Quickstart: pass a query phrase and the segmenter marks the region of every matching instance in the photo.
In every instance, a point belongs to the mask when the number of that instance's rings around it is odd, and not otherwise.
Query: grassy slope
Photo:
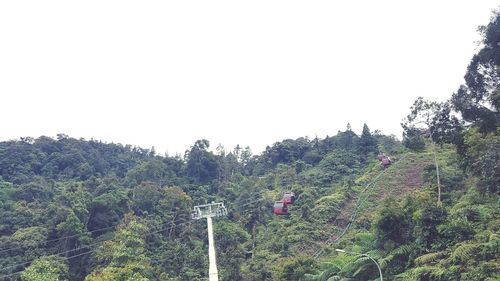
[[[379,166],[378,162],[372,164],[366,172],[356,180],[357,186],[356,195],[350,197],[345,200],[339,213],[333,222],[332,229],[328,237],[319,243],[318,246],[323,248],[326,253],[330,253],[335,247],[335,239],[339,237],[348,224],[350,219],[354,212],[359,212],[354,221],[353,228],[361,226],[368,221],[373,221],[377,205],[383,200],[388,197],[403,198],[415,190],[422,187],[424,184],[423,178],[424,168],[433,163],[431,153],[426,152],[424,153],[406,153],[393,157],[394,164],[385,170]],[[330,239],[331,243],[327,246],[325,246],[326,239]],[[346,232],[345,237],[349,237],[350,229]],[[338,239],[339,242],[343,239]]]

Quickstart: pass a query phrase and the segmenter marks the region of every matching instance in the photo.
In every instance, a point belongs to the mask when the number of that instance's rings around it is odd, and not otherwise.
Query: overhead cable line
[[[361,207],[367,200],[371,196],[371,192],[363,198],[364,193],[372,186],[372,190],[374,189],[374,185],[382,175],[386,173],[392,167],[388,167],[390,168],[385,169],[376,176],[372,181],[367,184],[363,190],[359,193],[359,197],[356,201],[355,209],[349,218],[348,224],[342,229],[339,235],[336,235],[336,233],[332,233],[326,240],[321,243],[323,245],[327,245],[338,242],[347,232],[350,228],[356,219],[361,208]],[[324,253],[324,249],[320,248],[314,252],[313,257],[317,258]],[[406,154],[398,161],[394,164],[400,163],[410,155]]]
[[[81,236],[81,234],[75,234],[73,235],[63,236],[58,238],[37,242],[35,244],[27,245],[23,245],[9,248],[5,248],[0,250],[0,254],[5,252],[12,251],[24,248],[28,248],[37,246],[43,244],[47,244],[53,242],[55,242],[66,239],[73,238]],[[90,231],[86,231],[86,234],[107,230],[114,228],[118,225],[118,224],[110,226],[101,228]]]
[[[192,223],[192,220],[186,221],[184,219],[180,219],[173,222],[167,222],[171,225],[164,226],[164,228],[146,232],[145,236],[149,236],[156,233],[170,229],[172,229],[172,225],[174,225],[173,228],[176,228],[183,225]],[[111,239],[113,238],[93,243],[73,249],[61,252],[48,255],[48,257],[54,256],[58,256],[72,252],[77,251],[99,245],[107,241],[113,240]],[[31,263],[42,256],[36,258],[26,262],[16,264],[6,267],[0,269],[2,271],[19,266],[23,266],[27,265]],[[68,260],[80,256],[94,252],[98,248],[96,247],[89,251],[70,256],[65,257],[61,257],[62,260]],[[7,277],[22,273],[25,269],[12,273],[5,275],[0,275],[0,280]],[[183,221],[182,223],[174,224],[179,221]],[[168,224],[165,223],[161,225]]]
[[[193,221],[182,218],[175,221],[167,222],[163,223],[155,228],[161,227],[163,228],[152,231],[148,231],[146,235],[147,236],[171,229],[176,228],[180,226],[193,223],[191,222]],[[112,238],[92,243],[76,248],[52,254],[47,256],[58,256],[85,249],[97,246],[107,241],[112,240]],[[0,272],[8,269],[27,265],[31,263],[42,256],[36,258],[29,261],[15,264],[2,268],[0,268]],[[89,251],[66,257],[62,257],[63,260],[68,260],[80,256],[94,252],[97,249],[94,249]],[[236,202],[228,203],[231,205],[237,204],[240,206],[246,206],[266,199],[262,197],[260,198],[246,203],[241,205]],[[6,275],[0,276],[0,280],[4,278],[18,274],[24,271],[24,268],[23,270]],[[69,236],[63,237],[57,239],[53,239],[52,242],[58,241],[67,238],[72,237],[76,237],[76,235]],[[101,230],[108,229],[112,227],[98,229]],[[93,232],[98,231],[97,229]]]

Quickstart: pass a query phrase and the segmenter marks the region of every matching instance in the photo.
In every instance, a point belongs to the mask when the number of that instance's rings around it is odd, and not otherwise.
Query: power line
[[[190,221],[185,221],[185,219],[179,219],[179,220],[171,222],[167,222],[162,224],[164,228],[158,230],[152,231],[148,231],[145,236],[148,236],[168,229],[172,229],[172,225],[174,225],[174,229],[175,228],[192,222]],[[57,256],[88,248],[102,244],[103,242],[111,240],[112,239],[108,239],[106,240],[92,243],[88,245],[82,246],[81,247],[49,255],[50,256]],[[21,266],[27,265],[31,263],[42,256],[40,256],[36,258],[26,262],[14,264],[7,267],[1,268],[0,271],[4,271],[4,270],[16,267]],[[76,257],[81,255],[83,254],[78,254],[78,255],[66,257],[63,258],[64,260]],[[0,279],[3,278],[10,276],[8,275],[2,275],[4,276],[0,276]],[[176,222],[181,222],[179,221],[183,221],[183,223],[180,223],[176,224]],[[23,269],[22,271],[16,272],[19,273],[25,270]],[[96,250],[95,249],[91,251],[88,252],[92,252]],[[170,224],[168,225],[165,224]]]
[[[161,229],[153,231],[148,231],[144,236],[149,236],[153,234],[158,233],[165,230],[172,229],[171,225],[175,224],[174,228],[176,228],[183,225],[192,223],[192,220],[186,221],[184,219],[180,219],[173,222],[167,222],[171,224]],[[57,256],[71,252],[80,250],[101,244],[112,239],[108,239],[106,240],[97,242],[84,246],[78,248],[57,253],[48,256]],[[3,271],[10,268],[26,265],[31,263],[37,259],[41,257],[41,256],[27,262],[15,264],[8,267],[3,267],[0,271]],[[62,257],[62,260],[69,260],[73,258],[94,252],[97,248],[97,247],[89,251],[71,256],[66,257]],[[0,280],[4,278],[8,277],[22,273],[25,269],[19,271],[5,275],[0,276]],[[179,221],[185,221],[182,223],[174,224]],[[166,222],[161,225],[167,224]]]
[[[95,242],[88,245],[81,246],[81,247],[53,254],[49,255],[49,256],[65,254],[75,251],[81,250],[82,249],[89,248],[93,246],[97,245],[101,243],[101,241],[97,242]],[[41,256],[38,257],[30,261],[14,264],[0,269],[0,271],[3,271],[7,269],[14,268],[19,266],[23,266],[28,264],[41,257]]]
[[[263,190],[256,193],[250,195],[252,198],[247,198],[243,200],[238,201],[229,203],[228,205],[237,205],[242,207],[246,206],[265,200],[266,198],[260,196],[264,194],[267,190]],[[80,236],[79,234],[75,234],[39,242],[34,245],[24,245],[16,247],[6,248],[0,250],[0,253],[17,250],[18,249],[34,247],[43,244],[60,241],[64,239],[74,238]],[[154,231],[147,232],[146,236],[148,236],[169,229],[176,228],[183,225],[192,223],[192,221],[186,221],[182,218],[172,222],[166,222],[160,225],[161,227],[163,224],[166,227],[164,228]],[[106,240],[92,243],[76,248],[56,253],[49,255],[50,256],[58,256],[85,249],[97,246],[110,239]],[[43,255],[29,261],[15,264],[5,267],[0,269],[0,271],[4,271],[8,269],[13,268],[20,266],[25,266],[31,263],[37,259],[43,256]],[[67,260],[94,252],[98,248],[96,247],[95,249],[82,253],[62,258],[63,260]],[[96,229],[91,231],[87,231],[87,234],[111,229],[112,229],[119,225],[115,225]],[[0,279],[12,276],[18,274],[22,273],[25,269],[23,270],[5,275],[0,276]],[[175,224],[181,221],[184,223]],[[241,212],[249,211],[246,209]],[[253,199],[256,197],[261,197],[257,199]],[[245,202],[244,205],[240,203]],[[167,226],[164,224],[168,224]]]
[[[355,220],[360,209],[363,204],[364,204],[371,194],[370,194],[365,197],[363,195],[381,176],[389,170],[389,168],[380,172],[372,181],[367,184],[361,192],[359,192],[359,196],[356,201],[355,208],[350,217],[348,223],[341,231],[339,235],[336,235],[336,232],[329,235],[328,239],[324,240],[321,244],[330,244],[336,242],[342,238]],[[407,154],[397,162],[402,162],[409,154]],[[305,246],[299,248],[299,251],[303,251],[308,245],[303,245]],[[315,257],[322,249],[319,249],[314,253]]]
[[[43,244],[45,244],[71,238],[78,237],[81,235],[79,234],[75,234],[73,235],[65,236],[57,238],[44,241],[37,242],[36,244],[28,245],[23,245],[15,247],[9,248],[5,248],[0,250],[0,254],[4,252],[13,251],[18,249],[34,247]],[[114,225],[102,228],[101,228],[86,232],[87,234],[105,230],[111,229],[116,227],[118,225]]]
[[[153,231],[148,231],[145,236],[149,236],[153,234],[161,232],[169,229],[176,228],[180,226],[193,223],[191,220],[187,221],[185,219],[181,219],[171,222],[167,222],[160,225],[170,224],[160,229]],[[66,254],[71,252],[80,250],[101,244],[104,242],[111,240],[110,238],[106,240],[97,242],[77,248],[57,253],[48,256],[58,256],[62,254]],[[11,268],[28,264],[41,257],[39,257],[27,262],[15,264],[4,268],[0,269],[0,271]],[[94,252],[97,249],[93,249],[93,250],[71,256],[61,258],[64,260],[68,260],[80,256]],[[23,270],[13,273],[6,275],[0,276],[0,278],[3,278],[15,275],[23,272],[24,268]],[[175,224],[180,221],[184,221],[181,223]],[[260,199],[255,201],[260,201],[265,198]],[[246,204],[253,203],[254,202],[250,202]]]
[[[363,195],[368,189],[372,185],[384,174],[391,168],[387,168],[389,169],[385,169],[381,172],[368,184],[365,187],[361,192],[356,202],[356,206],[354,211],[350,216],[348,224],[344,227],[339,235],[335,237],[335,233],[331,234],[327,240],[323,241],[322,245],[327,245],[335,243],[341,239],[346,233],[352,225],[355,220],[356,220],[358,213],[362,206],[370,196],[372,194],[369,194],[362,199]],[[320,256],[324,253],[324,250],[320,248],[312,255],[316,258]],[[409,154],[407,154],[399,160],[396,164],[401,162],[408,157]],[[373,189],[375,187],[372,187],[372,191]]]
[[[99,242],[95,242],[88,245],[86,245],[76,249],[69,250],[55,254],[56,255],[58,255],[67,253],[81,249],[86,248],[88,248],[92,246],[101,243]],[[3,270],[14,267],[23,265],[31,262],[23,262],[25,263],[20,263],[9,266],[2,269],[0,269],[0,271]],[[178,220],[171,222],[167,222],[163,223],[156,227],[161,227],[166,224],[173,224],[178,221],[184,221],[186,220],[182,218]],[[57,239],[60,240],[62,239]],[[155,231],[154,233],[156,233]],[[105,241],[107,241],[106,239]]]
[[[5,248],[0,250],[0,254],[6,252],[13,251],[26,248],[33,248],[42,245],[46,245],[50,243],[72,238],[80,237],[82,235],[78,234],[73,234],[75,235],[70,235],[44,241],[40,241],[30,245],[23,245],[9,248]],[[116,224],[111,226],[95,229],[91,231],[87,231],[86,234],[89,234],[106,230],[114,229],[118,224]],[[238,201],[230,203],[227,204],[229,205],[233,205],[237,204],[240,206],[245,206],[264,200],[264,198],[260,199],[262,200],[256,200],[240,205]],[[253,197],[264,194],[267,191],[263,190],[262,191],[255,193],[257,194],[252,194],[252,198]],[[239,201],[247,201],[253,199],[251,198],[247,198]]]
[[[358,211],[370,195],[369,195],[364,198],[363,199],[361,195],[368,190],[369,187],[377,181],[379,177],[383,175],[388,170],[386,169],[378,174],[375,179],[366,186],[360,194],[356,203],[356,208],[347,225],[343,230],[341,234],[333,240],[330,239],[335,236],[332,235],[322,243],[327,244],[333,243],[337,241],[345,234],[352,224],[352,223],[356,218]],[[252,194],[252,198],[249,198],[235,202],[228,203],[228,205],[237,205],[242,207],[259,202],[265,200],[264,196],[251,201],[250,200],[257,196],[264,194],[267,191],[263,190],[262,191]],[[52,255],[58,255],[65,254],[94,246],[105,241],[99,241],[101,242],[92,243],[88,245],[83,246],[79,248],[69,250],[54,254]],[[79,236],[77,235],[72,235],[63,237],[46,241],[38,244],[53,242]],[[17,264],[1,269],[2,270],[30,263],[35,260],[30,260],[32,261]],[[91,233],[113,228],[117,225],[98,229],[88,232]],[[165,228],[156,231],[148,232],[147,236],[156,233],[169,229]],[[23,246],[14,248],[6,249],[1,250],[0,253],[5,251],[12,250],[25,247],[31,247],[29,246]],[[179,221],[185,221],[184,219],[180,219],[177,221],[171,222],[167,222],[161,225],[169,223],[170,230],[172,225]],[[314,255],[316,257],[322,254],[323,250],[321,249],[316,251]],[[174,228],[192,222],[190,221],[181,223],[174,226]],[[80,254],[64,258],[65,259],[70,259],[84,254]],[[5,275],[0,277],[4,278],[9,276]],[[399,160],[402,161],[406,156]],[[249,201],[243,204],[239,203]]]
[[[147,232],[146,236],[163,231],[169,229],[174,224],[174,228],[191,222],[192,221],[187,221],[184,219],[180,219],[176,221],[162,223],[159,227],[166,227],[155,231],[151,231]],[[99,244],[105,241],[109,241],[111,239],[107,239],[107,240],[96,242],[76,248],[57,253],[51,254],[50,256],[65,254],[91,247]],[[0,269],[0,271],[11,268],[28,264],[32,262],[39,257],[36,258],[30,261],[21,263],[14,264],[4,268]],[[183,223],[175,224],[178,222],[180,222],[183,221]]]
[[[89,254],[95,251],[97,249],[95,249],[82,253],[72,256],[63,258],[61,259],[65,260],[69,260],[76,257],[81,256],[88,254]],[[5,275],[0,276],[0,280],[4,278],[5,278],[17,275],[22,273],[23,271],[24,273],[24,268],[23,270],[15,272]],[[52,254],[51,256],[53,256]]]
[[[266,190],[260,190],[262,191],[258,191],[252,194],[246,196],[249,196],[249,198],[246,198],[241,200],[237,200],[234,202],[229,202],[225,204],[229,206],[232,205],[239,204],[243,202],[253,200],[254,198],[255,197],[263,195],[265,192],[266,194]],[[243,204],[246,205],[248,204]]]
[[[5,252],[12,251],[25,248],[30,248],[44,244],[47,244],[52,242],[56,242],[61,240],[73,238],[78,237],[81,235],[79,234],[75,234],[73,235],[63,236],[61,237],[43,241],[36,242],[35,244],[28,245],[24,245],[13,247],[0,249],[0,254],[4,253]],[[116,224],[111,226],[95,229],[91,231],[86,231],[86,234],[89,234],[115,228],[118,224]],[[265,191],[265,190],[258,192],[254,195],[253,196],[257,195],[261,195],[266,192]],[[238,202],[231,202],[233,203],[228,203],[228,205],[232,205],[240,203]],[[248,198],[239,201],[246,201],[251,199],[253,198]],[[249,204],[245,204],[241,206],[245,206]]]
[[[24,245],[7,248],[0,249],[0,254],[4,253],[5,252],[17,250],[25,248],[32,248],[43,244],[47,244],[52,242],[56,242],[61,240],[73,238],[78,237],[81,235],[79,234],[74,234],[48,240],[36,242],[35,244],[28,245]],[[118,224],[114,224],[114,225],[109,226],[92,230],[93,231],[86,231],[86,234],[91,234],[93,233],[111,229],[115,228]],[[251,195],[253,196],[265,194],[266,190],[262,190]],[[232,205],[240,203],[237,200],[236,202],[232,202],[227,204],[228,205]],[[247,199],[239,200],[240,201],[245,201],[253,199],[251,198],[245,198]],[[245,204],[241,206],[245,206],[249,204]],[[39,227],[41,226],[36,226]]]

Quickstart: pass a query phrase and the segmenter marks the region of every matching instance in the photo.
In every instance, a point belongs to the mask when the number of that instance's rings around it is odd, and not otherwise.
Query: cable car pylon
[[[213,234],[212,217],[221,217],[227,214],[227,209],[224,205],[224,203],[216,203],[212,202],[211,204],[199,205],[194,207],[193,213],[191,215],[192,219],[196,220],[204,218],[208,219],[207,220],[207,225],[209,248],[209,281],[218,281],[218,274],[216,262],[216,255]]]

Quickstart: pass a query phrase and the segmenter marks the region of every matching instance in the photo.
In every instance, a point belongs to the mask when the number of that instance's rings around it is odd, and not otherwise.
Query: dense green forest
[[[348,124],[345,130],[324,138],[287,139],[270,145],[260,155],[253,155],[250,148],[237,146],[229,151],[220,145],[213,149],[208,140],[198,140],[181,156],[158,155],[154,150],[92,140],[77,139],[61,134],[55,138],[45,136],[0,142],[0,280],[46,281],[67,280],[103,281],[107,280],[165,281],[170,280],[207,280],[208,268],[206,223],[189,217],[194,205],[223,201],[228,209],[228,216],[214,219],[214,227],[220,280],[300,280],[321,281],[344,280],[379,280],[379,272],[371,258],[379,264],[385,280],[447,281],[452,280],[500,280],[500,221],[499,216],[500,148],[499,109],[500,103],[500,15],[497,11],[488,25],[480,28],[483,40],[480,50],[472,59],[466,71],[465,81],[446,103],[417,99],[402,123],[404,132],[402,141],[364,126],[360,136],[353,132]],[[289,208],[289,216],[273,215],[273,202],[281,199],[285,191],[294,191],[298,199]],[[390,157],[393,163],[385,168],[376,157],[382,153]]]

